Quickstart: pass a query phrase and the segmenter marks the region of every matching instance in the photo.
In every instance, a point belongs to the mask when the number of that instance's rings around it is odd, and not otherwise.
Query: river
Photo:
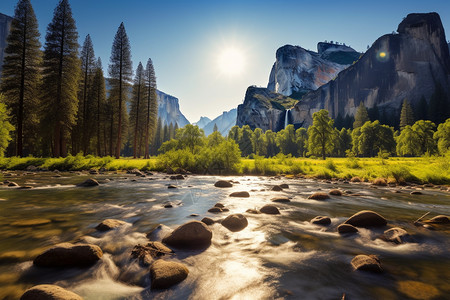
[[[83,188],[74,186],[90,177],[87,173],[63,173],[43,172],[35,174],[12,172],[11,176],[3,178],[34,188],[20,189],[0,185],[0,299],[17,299],[29,287],[44,283],[56,284],[77,293],[85,299],[340,299],[344,293],[351,299],[420,299],[422,292],[434,299],[450,299],[450,230],[448,226],[431,230],[413,225],[414,220],[429,211],[429,217],[442,214],[450,216],[450,193],[436,188],[426,188],[421,195],[410,195],[411,187],[373,187],[366,183],[327,182],[314,180],[247,176],[239,177],[189,176],[184,180],[173,181],[163,174],[157,174],[143,178],[127,174],[92,175],[101,183],[99,187]],[[250,223],[243,231],[233,233],[218,223],[210,226],[213,233],[212,245],[204,251],[177,251],[171,259],[179,260],[189,268],[187,280],[165,291],[150,291],[149,271],[130,259],[130,252],[134,245],[148,242],[146,234],[162,223],[165,232],[191,220],[201,220],[205,215],[215,219],[223,218],[231,213],[244,213]],[[32,260],[48,247],[61,242],[86,242],[99,245],[104,253],[102,259],[91,268],[62,270],[33,267]],[[351,236],[340,236],[335,228],[354,213],[365,209],[376,211],[388,220],[388,227],[402,227],[414,236],[415,242],[397,245],[378,238],[385,229],[360,229],[359,233]],[[358,254],[378,254],[385,272],[381,274],[353,271],[350,262]],[[275,203],[281,211],[281,215],[249,214],[244,212],[271,203],[270,198],[281,195],[291,197],[291,203]],[[104,234],[97,232],[94,228],[106,218],[120,219],[130,224]],[[334,196],[324,201],[311,200],[307,197],[315,191],[327,192],[336,188],[349,192],[342,196]],[[308,221],[319,215],[330,216],[332,223],[328,226],[313,225]],[[216,188],[213,183],[219,179],[239,181],[231,188]],[[206,212],[218,201],[231,210],[220,214]],[[227,196],[233,191],[248,191],[251,198],[234,198]],[[271,191],[271,186],[287,183],[290,187],[280,192]],[[415,287],[416,282],[424,283],[427,288]],[[178,189],[167,189],[168,184],[176,184]],[[173,208],[163,208],[167,202],[172,202]]]

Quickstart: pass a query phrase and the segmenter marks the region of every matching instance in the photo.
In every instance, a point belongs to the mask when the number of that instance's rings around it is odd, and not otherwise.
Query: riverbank
[[[271,158],[257,157],[253,159],[243,158],[236,164],[231,172],[225,172],[219,169],[210,169],[200,172],[190,164],[177,161],[168,162],[157,157],[146,159],[120,158],[85,156],[76,155],[63,158],[38,158],[30,157],[20,158],[16,157],[0,158],[0,170],[18,170],[37,171],[41,170],[78,171],[87,171],[91,170],[102,171],[123,171],[135,169],[143,171],[162,171],[182,169],[194,173],[217,175],[221,174],[240,175],[264,175],[269,176],[280,175],[297,176],[310,178],[327,179],[359,180],[371,182],[379,178],[385,179],[386,183],[395,183],[400,184],[407,182],[422,184],[428,183],[435,184],[450,184],[450,158],[446,156],[418,157],[414,158],[394,157],[385,159],[379,158],[328,158],[324,160],[309,158],[294,158],[282,155]]]

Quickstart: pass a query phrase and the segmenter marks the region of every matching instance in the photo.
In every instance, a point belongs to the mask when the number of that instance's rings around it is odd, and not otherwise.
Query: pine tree
[[[133,130],[133,155],[136,159],[138,152],[138,137],[143,135],[143,127],[145,115],[145,111],[143,108],[143,101],[145,97],[145,86],[144,70],[143,66],[141,62],[139,62],[136,72],[134,81],[133,90],[133,96],[131,104],[130,117],[132,123],[134,127]]]
[[[367,121],[371,120],[369,118],[368,112],[363,102],[360,102],[360,104],[358,107],[354,117],[355,119],[353,126],[354,129],[363,126]]]
[[[157,152],[160,147],[162,143],[162,137],[163,139],[162,132],[162,121],[160,117],[158,117],[157,124],[153,141],[153,154],[157,154]]]
[[[40,73],[42,58],[40,47],[38,25],[33,8],[29,0],[19,0],[15,9],[14,19],[12,20],[10,33],[7,39],[7,46],[5,50],[5,56],[3,68],[1,89],[3,92],[7,102],[7,106],[11,109],[12,115],[12,122],[16,130],[16,135],[15,142],[16,146],[15,153],[18,156],[23,156],[23,152],[24,144],[31,150],[36,141],[36,137],[38,122],[38,109],[39,105],[38,101],[40,78]]]
[[[47,136],[47,144],[50,140],[53,156],[57,157],[67,155],[66,141],[71,130],[75,123],[78,104],[77,97],[78,83],[80,71],[80,63],[78,57],[78,35],[75,23],[68,0],[61,0],[55,9],[53,18],[47,29],[46,41],[44,51],[43,88],[45,122],[44,123],[44,130],[52,136]]]
[[[99,57],[96,66],[95,74],[93,78],[91,87],[89,91],[89,99],[94,99],[93,104],[95,104],[92,108],[92,115],[94,116],[95,122],[93,122],[93,132],[96,132],[96,150],[98,156],[102,156],[101,143],[101,132],[103,131],[105,136],[105,131],[106,99],[105,81],[103,73],[102,63]],[[105,144],[107,139],[103,139]],[[106,154],[106,151],[103,152]]]
[[[88,97],[89,90],[91,86],[96,70],[97,61],[94,52],[92,41],[90,35],[88,34],[84,41],[81,53],[81,74],[79,98],[79,106],[77,124],[79,137],[81,138],[81,149],[86,156],[91,134],[92,120],[94,116],[91,113],[90,107],[94,105],[95,98]]]
[[[124,130],[124,120],[126,111],[123,103],[126,101],[126,87],[132,78],[132,66],[129,40],[123,23],[121,23],[114,38],[109,67],[109,75],[111,78],[111,86],[113,90],[116,90],[116,95],[118,104],[117,107],[118,120],[117,127],[117,136],[115,153],[115,157],[119,158],[122,145],[122,133]]]
[[[157,116],[158,112],[157,93],[156,77],[152,61],[149,57],[147,63],[145,72],[145,76],[146,100],[146,104],[147,108],[145,122],[146,120],[145,133],[145,151],[144,158],[149,159],[149,141],[152,140],[156,130],[157,130],[156,125]],[[177,123],[174,127],[178,128]]]
[[[163,132],[162,137],[163,137],[163,141],[162,141],[163,143],[169,140],[170,140],[169,129],[169,127],[166,123],[163,127],[163,131],[161,132]]]
[[[215,123],[213,128],[213,132],[214,132],[218,131],[218,127],[216,123]]]
[[[169,140],[172,139],[176,138],[175,137],[175,131],[173,123],[170,123],[169,128]]]
[[[400,129],[403,129],[405,126],[414,124],[414,117],[412,109],[409,103],[406,99],[404,99],[400,115],[400,121],[399,125]]]

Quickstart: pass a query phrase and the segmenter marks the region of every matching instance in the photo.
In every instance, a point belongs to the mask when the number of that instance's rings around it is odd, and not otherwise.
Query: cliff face
[[[259,88],[251,86],[247,89],[244,101],[244,103],[238,106],[236,125],[240,126],[249,125],[252,129],[259,128],[266,130],[278,131],[284,128],[284,121],[286,109],[292,107],[297,101],[293,99],[273,92],[266,88]]]
[[[276,60],[272,68],[269,79],[268,90],[287,96],[294,94],[302,94],[316,89],[336,77],[338,73],[346,68],[356,60],[357,60],[360,54],[348,46],[322,42],[318,44],[318,52],[309,51],[297,46],[286,45],[278,49],[276,53]]]
[[[157,89],[158,107],[158,117],[160,117],[164,126],[164,124],[170,125],[170,123],[177,124],[179,128],[183,127],[190,123],[182,113],[179,107],[179,102],[178,98],[172,96],[158,90]]]
[[[312,122],[312,114],[321,109],[327,109],[332,117],[354,115],[359,104],[363,102],[366,107],[371,108],[376,104],[378,108],[387,111],[398,111],[404,98],[408,99],[414,107],[423,95],[428,101],[435,88],[436,83],[440,83],[448,94],[450,94],[450,56],[445,34],[439,15],[435,13],[427,14],[410,14],[398,26],[398,34],[390,34],[380,37],[366,53],[356,63],[340,73],[338,77],[314,91],[307,94],[302,99],[291,111],[292,122],[298,126],[309,126]]]
[[[7,37],[9,33],[12,20],[12,18],[6,15],[0,13],[0,77],[1,75],[2,68],[4,56],[4,51],[6,47],[7,43]]]

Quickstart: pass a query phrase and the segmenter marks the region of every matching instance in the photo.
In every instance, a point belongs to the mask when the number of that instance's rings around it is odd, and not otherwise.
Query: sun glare
[[[220,70],[223,74],[230,75],[236,75],[241,73],[244,69],[245,60],[242,51],[236,48],[227,48],[222,51],[219,55],[218,60],[218,66]]]

